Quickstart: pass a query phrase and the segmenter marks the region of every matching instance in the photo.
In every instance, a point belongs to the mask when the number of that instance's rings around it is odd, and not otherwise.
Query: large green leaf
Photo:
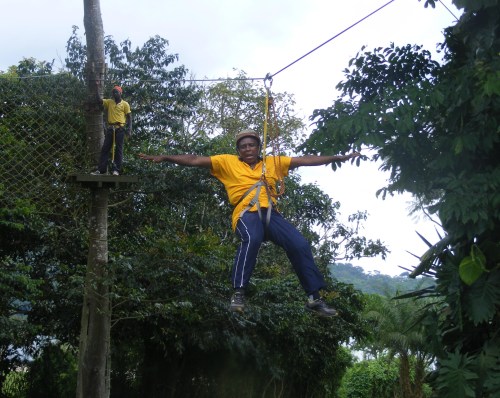
[[[464,257],[459,266],[459,270],[460,278],[468,285],[472,284],[482,275],[485,270],[486,258],[477,245],[473,245],[472,247],[470,256]]]
[[[497,340],[497,342],[493,342],[486,345],[478,357],[478,363],[480,371],[480,375],[481,379],[484,379],[484,385],[488,393],[495,397],[500,396],[500,347]]]
[[[441,367],[437,382],[440,398],[459,398],[476,397],[473,389],[475,381],[479,376],[472,370],[474,366],[474,358],[461,354],[458,352],[448,354],[448,357],[441,362]]]
[[[434,263],[452,241],[451,236],[447,235],[440,240],[429,248],[420,258],[420,262],[419,264],[410,275],[410,277],[415,277],[429,271]],[[424,241],[425,241],[423,237],[419,234]]]
[[[466,314],[472,321],[476,325],[482,322],[486,322],[492,319],[496,313],[496,309],[500,304],[500,272],[496,270],[490,273],[485,273],[472,285],[470,289],[466,291],[464,295],[466,304],[464,307]]]

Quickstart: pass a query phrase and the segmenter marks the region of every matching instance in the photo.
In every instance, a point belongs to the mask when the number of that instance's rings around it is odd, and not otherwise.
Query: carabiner
[[[270,89],[272,85],[273,80],[271,75],[269,74],[271,73],[267,73],[267,74],[264,79],[264,85],[267,90],[271,90]],[[269,86],[265,83],[269,82]]]

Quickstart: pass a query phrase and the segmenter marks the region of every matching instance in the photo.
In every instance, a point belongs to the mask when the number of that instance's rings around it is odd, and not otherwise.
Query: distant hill
[[[420,277],[415,279],[407,277],[410,273],[406,272],[394,277],[377,272],[371,273],[365,273],[363,267],[355,266],[349,263],[335,263],[329,267],[331,276],[335,279],[344,283],[351,284],[357,289],[367,294],[394,295],[395,291],[400,294],[424,288],[435,284],[435,279],[427,277]]]

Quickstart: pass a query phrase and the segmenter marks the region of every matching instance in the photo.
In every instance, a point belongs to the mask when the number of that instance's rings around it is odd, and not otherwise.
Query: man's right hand
[[[158,163],[162,161],[162,156],[160,155],[149,155],[141,153],[137,156],[141,159],[151,161]]]

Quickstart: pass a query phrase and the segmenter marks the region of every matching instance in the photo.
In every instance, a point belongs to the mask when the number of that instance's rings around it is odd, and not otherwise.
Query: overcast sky
[[[424,0],[351,0],[347,1],[323,0],[215,0],[211,1],[193,0],[101,0],[101,10],[105,34],[112,36],[117,43],[130,38],[133,47],[141,46],[150,37],[158,35],[170,42],[169,52],[179,54],[179,64],[185,65],[196,78],[235,77],[234,69],[245,71],[249,77],[261,78],[268,73],[274,75],[272,91],[294,94],[297,113],[307,121],[313,110],[327,108],[337,96],[335,85],[343,79],[343,71],[363,45],[369,50],[375,47],[384,47],[393,42],[397,45],[418,44],[435,53],[437,44],[443,41],[443,29],[455,23],[455,18],[443,4],[457,17],[461,13],[447,0],[443,0],[434,8],[424,8]],[[386,261],[372,259],[356,263],[368,270],[394,275],[401,273],[400,265],[408,267],[418,262],[406,250],[422,255],[426,247],[416,234],[416,229],[432,241],[438,240],[432,222],[410,219],[407,209],[408,195],[384,200],[375,198],[375,192],[385,185],[386,176],[373,164],[365,164],[358,168],[346,164],[336,173],[327,167],[302,168],[301,173],[305,182],[315,182],[336,201],[340,201],[342,215],[346,216],[358,210],[367,210],[370,216],[362,234],[374,239],[379,238],[387,244],[392,252]],[[26,57],[49,61],[54,59],[56,68],[62,67],[66,44],[74,25],[79,27],[80,37],[84,36],[83,15],[83,0],[2,0],[0,18],[0,70],[4,71]],[[276,73],[388,2],[386,7],[281,72]]]

